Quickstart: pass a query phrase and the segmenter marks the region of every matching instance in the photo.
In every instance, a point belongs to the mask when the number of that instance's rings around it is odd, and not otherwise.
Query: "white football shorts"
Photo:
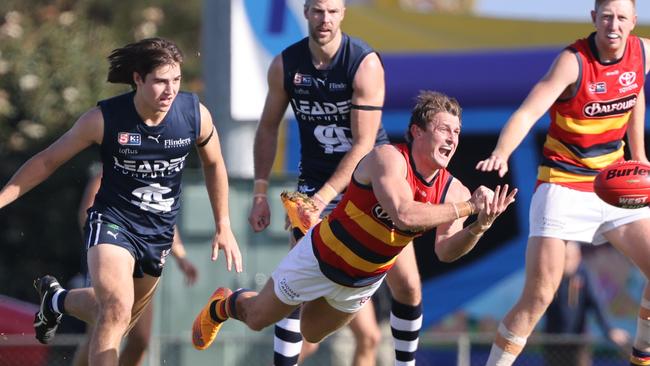
[[[601,200],[595,193],[580,191],[556,184],[544,183],[538,186],[532,198],[529,215],[529,237],[549,237],[595,244],[601,244],[607,241],[602,234],[620,226],[642,219],[650,218],[650,208],[628,209],[619,208],[608,204]]]
[[[295,305],[322,297],[334,308],[340,311],[348,313],[356,313],[365,304],[379,287],[383,279],[364,287],[354,288],[340,285],[327,278],[320,270],[318,261],[313,252],[311,237],[311,230],[294,246],[272,274],[275,294],[284,304]]]

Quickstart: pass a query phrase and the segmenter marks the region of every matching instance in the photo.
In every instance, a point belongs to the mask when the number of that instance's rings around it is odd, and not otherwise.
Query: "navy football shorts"
[[[142,235],[128,231],[128,230],[112,222],[100,212],[92,210],[88,210],[88,216],[84,230],[85,244],[87,250],[94,246],[101,244],[107,244],[116,245],[129,251],[135,260],[135,264],[133,276],[141,278],[145,273],[158,278],[161,274],[167,257],[171,251],[174,229],[159,235]]]

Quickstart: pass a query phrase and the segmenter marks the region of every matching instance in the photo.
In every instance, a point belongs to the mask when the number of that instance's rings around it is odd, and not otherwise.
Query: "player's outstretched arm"
[[[401,230],[414,231],[424,231],[452,221],[458,218],[475,214],[484,202],[480,195],[473,196],[467,201],[454,203],[432,204],[414,201],[412,190],[405,178],[407,173],[407,164],[404,158],[393,145],[383,145],[374,148],[360,163],[354,174],[354,179],[361,184],[370,184],[376,197],[384,211],[395,225]]]
[[[506,123],[501,132],[496,146],[489,157],[478,162],[476,166],[477,170],[486,172],[495,171],[502,177],[508,172],[508,160],[512,153],[523,140],[533,126],[562,94],[578,79],[579,67],[576,57],[572,52],[565,50],[558,56],[548,72],[533,88],[522,104],[513,114]]]
[[[103,137],[103,118],[98,106],[83,114],[68,131],[48,147],[35,155],[22,165],[0,192],[0,208],[9,204],[45,180],[64,163],[89,146],[94,143],[100,144]]]
[[[254,146],[254,175],[255,179],[253,195],[253,204],[248,219],[251,228],[256,232],[264,230],[270,223],[270,211],[267,194],[269,177],[276,154],[279,127],[284,114],[288,106],[289,99],[284,87],[284,76],[282,56],[278,55],[274,59],[269,68],[267,78],[269,88],[259,125],[256,132]]]
[[[631,159],[649,163],[645,149],[645,118],[646,104],[645,89],[643,88],[639,94],[637,102],[632,112],[628,126],[627,134]],[[650,40],[646,38],[640,38],[644,46],[646,60],[650,60]],[[646,62],[646,75],[650,70],[650,62]]]
[[[216,233],[212,243],[212,251],[211,260],[216,261],[220,250],[224,251],[227,269],[232,270],[233,263],[237,272],[242,272],[242,257],[236,240],[230,226],[228,200],[228,194],[229,190],[227,173],[220,146],[219,137],[215,128],[209,111],[201,103],[200,107],[201,117],[201,133],[197,141],[198,151],[202,164],[206,186],[212,209],[215,222]]]
[[[478,215],[475,222],[463,229],[462,221],[466,221],[464,217],[459,218],[449,223],[441,225],[437,228],[436,235],[435,252],[439,259],[444,262],[452,262],[463,256],[472,250],[482,236],[492,225],[498,216],[504,212],[514,200],[518,190],[516,188],[509,191],[509,187],[507,184],[503,186],[497,186],[493,191],[481,185],[472,195],[470,200],[483,201],[479,206]],[[457,183],[450,187],[449,199],[454,199],[458,195],[451,192],[453,190],[459,191],[461,198],[469,192],[460,182],[456,181]]]
[[[641,89],[635,106],[632,111],[628,125],[627,134],[631,159],[648,163],[648,160],[645,149],[645,115],[646,109],[644,89]]]

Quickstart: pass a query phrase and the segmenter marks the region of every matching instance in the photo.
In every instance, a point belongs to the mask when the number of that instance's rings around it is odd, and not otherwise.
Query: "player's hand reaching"
[[[480,226],[480,231],[483,232],[489,228],[497,217],[506,210],[511,203],[515,201],[515,197],[518,191],[515,187],[508,193],[509,185],[506,184],[502,186],[497,185],[492,195],[488,194],[483,194],[483,202],[480,206],[476,205],[478,210],[477,225]]]
[[[218,231],[213,240],[212,245],[212,255],[211,257],[212,261],[218,260],[219,250],[223,251],[226,258],[226,262],[227,270],[231,272],[233,263],[234,262],[236,272],[241,273],[243,270],[242,257],[236,240],[229,224],[222,224],[218,229]]]
[[[481,185],[473,192],[471,197],[469,201],[473,206],[473,212],[476,213],[485,208],[486,202],[491,201],[494,195],[494,191],[493,191],[485,186]]]
[[[480,171],[486,172],[497,171],[499,176],[502,177],[508,172],[508,168],[507,157],[503,157],[497,154],[493,154],[488,158],[478,162],[475,168]]]
[[[196,267],[185,257],[175,257],[178,266],[181,271],[184,275],[186,285],[191,286],[195,283],[198,277],[198,271]]]

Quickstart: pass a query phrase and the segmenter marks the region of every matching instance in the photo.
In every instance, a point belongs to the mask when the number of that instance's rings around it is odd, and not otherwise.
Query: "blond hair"
[[[413,107],[408,129],[406,135],[406,141],[411,142],[413,138],[410,129],[411,125],[416,125],[422,129],[426,129],[426,125],[435,114],[442,112],[448,113],[461,119],[462,109],[456,99],[440,92],[424,90],[420,92],[416,99],[416,105]]]

